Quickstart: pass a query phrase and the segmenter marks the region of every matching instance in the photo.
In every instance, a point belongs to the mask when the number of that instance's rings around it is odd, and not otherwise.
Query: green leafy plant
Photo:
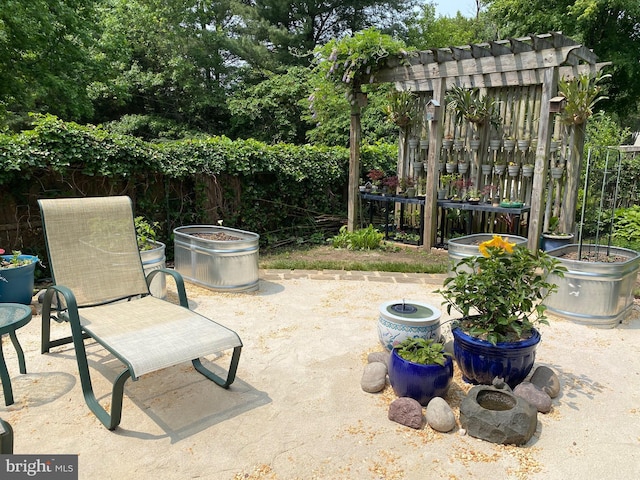
[[[470,89],[459,87],[454,85],[450,91],[446,95],[447,108],[453,112],[454,116],[454,120],[457,124],[461,124],[463,119],[478,125],[486,123],[488,121],[495,126],[499,125],[501,120],[499,114],[496,110],[496,101],[487,95],[481,96],[478,87]]]
[[[447,313],[456,310],[464,317],[458,322],[463,330],[472,336],[486,340],[494,344],[505,341],[514,341],[528,337],[531,330],[536,324],[547,324],[545,312],[546,306],[541,303],[549,295],[557,290],[557,286],[547,281],[548,276],[552,274],[562,277],[566,268],[561,265],[559,260],[541,251],[533,253],[523,246],[516,246],[495,234],[492,239],[479,245],[481,255],[463,258],[453,266],[452,275],[445,280],[442,288],[436,291],[444,297],[443,305],[447,305]]]
[[[367,228],[349,232],[346,226],[342,226],[338,235],[334,236],[331,241],[334,248],[345,248],[353,250],[366,250],[380,248],[385,234],[378,232],[371,224]]]
[[[600,101],[609,98],[601,95],[602,87],[599,83],[604,79],[612,76],[599,73],[595,77],[588,74],[582,74],[570,80],[563,78],[558,83],[559,94],[566,98],[566,104],[563,110],[560,114],[560,118],[562,122],[568,125],[574,124],[577,125],[585,123],[588,118],[592,115],[594,106]]]
[[[387,98],[388,102],[385,108],[385,112],[389,121],[402,128],[408,127],[418,119],[420,114],[420,104],[417,96],[409,91],[392,91]]]
[[[156,231],[159,226],[158,222],[151,223],[141,216],[139,216],[134,218],[134,222],[136,231],[138,248],[142,251],[153,249],[156,241],[157,235]]]
[[[319,73],[336,84],[344,86],[347,90],[350,102],[354,104],[356,100],[353,95],[360,91],[362,85],[373,83],[377,72],[387,66],[388,59],[393,59],[397,62],[407,63],[409,57],[413,54],[402,41],[381,33],[373,27],[355,33],[354,35],[332,40],[320,47],[316,47],[314,54],[316,69]]]
[[[20,258],[23,252],[14,250],[11,255],[7,255],[1,258],[0,259],[0,269],[4,269],[13,268],[33,263],[33,260],[30,258]],[[5,250],[0,248],[0,255],[5,255]]]
[[[400,343],[394,346],[399,356],[410,362],[427,365],[439,365],[444,366],[446,361],[446,357],[451,356],[451,354],[445,351],[443,343],[436,343],[433,339],[427,339],[420,337],[414,338],[407,338]]]
[[[621,244],[623,247],[637,249],[640,247],[640,206],[636,205],[629,208],[620,209],[616,210],[614,220],[614,231],[613,235],[617,244]]]

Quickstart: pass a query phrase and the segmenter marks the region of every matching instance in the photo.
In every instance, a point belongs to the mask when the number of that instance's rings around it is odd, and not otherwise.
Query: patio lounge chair
[[[145,278],[136,239],[131,202],[126,196],[39,200],[51,270],[55,284],[47,289],[43,300],[41,353],[48,353],[51,347],[73,342],[84,396],[89,408],[108,429],[113,430],[120,422],[125,381],[130,377],[135,381],[142,375],[191,360],[197,371],[225,389],[234,381],[243,343],[235,332],[189,309],[183,281],[179,273],[168,269],[154,270]],[[126,366],[113,385],[110,414],[99,404],[93,392],[84,342],[88,338],[95,340]],[[180,305],[151,296],[148,287],[154,275],[170,274],[176,281]],[[199,357],[218,353],[233,348],[229,367],[225,378],[204,367]],[[69,321],[72,336],[51,340],[51,320]]]

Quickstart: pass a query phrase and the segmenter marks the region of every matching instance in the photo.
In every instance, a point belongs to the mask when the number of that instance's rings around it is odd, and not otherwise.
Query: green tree
[[[284,74],[267,74],[266,79],[255,85],[236,91],[229,101],[229,107],[232,117],[230,134],[235,137],[242,138],[252,138],[269,143],[282,142],[301,144],[305,142],[306,131],[312,126],[303,119],[303,111],[305,107],[303,100],[310,94],[310,69],[301,67],[290,67]]]
[[[471,43],[480,43],[495,39],[495,28],[485,13],[478,11],[476,18],[467,18],[458,11],[455,17],[436,16],[435,3],[427,2],[420,7],[419,14],[407,20],[407,36],[406,40],[408,44],[419,49],[438,48],[463,45],[467,45]]]
[[[32,0],[3,0],[0,4],[0,126],[10,124],[22,125],[28,111],[52,113],[71,120],[83,120],[92,114],[92,105],[86,93],[85,86],[96,72],[90,53],[93,42],[91,34],[96,19],[95,0],[68,0],[64,1]]]
[[[609,61],[614,63],[609,71],[614,75],[607,93],[609,100],[601,103],[601,107],[616,113],[622,122],[636,129],[640,129],[640,84],[637,80],[640,76],[640,3],[636,0],[489,0],[489,13],[499,28],[499,34],[501,38],[553,31],[559,31],[592,49],[601,61]]]
[[[304,65],[306,55],[316,47],[336,38],[372,27],[388,34],[404,33],[406,19],[413,15],[417,0],[255,0],[255,7],[258,17],[264,21],[260,40],[266,41],[271,45],[279,62],[286,64],[295,63]]]
[[[148,115],[167,118],[177,123],[212,133],[218,133],[225,130],[229,121],[226,99],[230,86],[238,82],[237,73],[243,62],[243,55],[251,51],[241,39],[239,33],[245,26],[238,13],[245,7],[237,0],[222,0],[214,2],[198,0],[107,0],[102,16],[101,57],[104,62],[104,70],[110,73],[103,79],[90,85],[90,92],[102,115],[100,121],[116,119],[125,114]]]

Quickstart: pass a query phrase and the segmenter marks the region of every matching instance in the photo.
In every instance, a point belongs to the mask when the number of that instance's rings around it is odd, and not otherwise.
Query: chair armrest
[[[175,270],[171,269],[164,268],[160,268],[152,271],[146,276],[146,281],[148,286],[150,286],[153,279],[156,275],[162,273],[170,276],[174,279],[179,299],[180,305],[186,308],[189,308],[187,296],[183,278],[181,274]]]
[[[45,319],[52,318],[58,321],[74,321],[79,329],[80,323],[78,312],[77,302],[74,293],[68,287],[60,285],[54,285],[47,288],[43,299],[42,308],[42,318]],[[51,317],[52,303],[55,294],[56,296],[56,301],[53,310],[64,316],[63,318],[59,319],[55,316]],[[65,306],[63,309],[57,299],[59,293],[64,299]]]

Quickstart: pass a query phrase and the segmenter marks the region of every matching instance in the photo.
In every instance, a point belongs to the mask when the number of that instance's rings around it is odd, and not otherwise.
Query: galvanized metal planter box
[[[610,256],[622,257],[623,261],[609,262],[584,261],[562,258],[565,254],[577,254],[579,245],[572,244],[546,252],[552,256],[557,257],[568,270],[562,279],[553,275],[548,279],[559,286],[558,291],[547,298],[544,303],[548,308],[548,312],[579,323],[600,327],[612,328],[618,325],[630,311],[633,305],[633,291],[640,264],[640,254],[632,250],[618,247],[610,247],[609,252]],[[595,245],[582,245],[582,255],[595,249]],[[599,246],[598,250],[602,253],[607,252],[607,246]]]
[[[231,228],[209,225],[195,225],[174,228],[175,260],[175,269],[187,280],[202,286],[218,291],[252,291],[258,289],[258,268],[259,234]]]
[[[165,253],[166,247],[164,243],[160,242],[148,242],[154,245],[152,249],[146,250],[140,250],[140,255],[142,262],[145,275],[147,275],[152,271],[166,267],[166,257]],[[150,291],[153,296],[164,299],[167,293],[165,274],[158,274],[153,280],[150,286]]]
[[[488,233],[481,233],[479,234],[474,234],[451,239],[448,242],[448,254],[450,262],[450,268],[449,273],[451,273],[451,267],[464,258],[480,255],[479,248],[479,244],[492,239],[494,234]],[[513,243],[526,246],[527,242],[527,238],[515,235],[505,234],[501,234],[502,237]]]

